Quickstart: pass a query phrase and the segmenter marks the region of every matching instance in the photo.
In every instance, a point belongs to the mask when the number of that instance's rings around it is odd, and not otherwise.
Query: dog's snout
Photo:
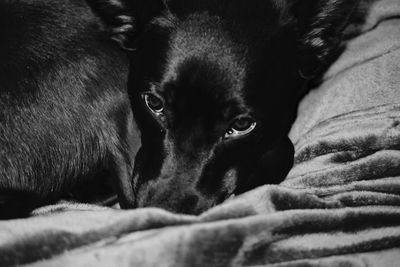
[[[196,192],[190,190],[188,191],[178,191],[166,186],[159,187],[159,186],[152,185],[141,189],[138,195],[136,203],[136,208],[147,207],[155,207],[164,209],[173,212],[189,214],[198,214],[205,210],[204,199]]]
[[[190,195],[186,195],[186,196],[182,198],[182,200],[178,206],[179,207],[179,211],[186,214],[190,214],[197,213],[196,211],[198,210],[197,205],[198,207],[199,198],[197,195],[191,194]]]

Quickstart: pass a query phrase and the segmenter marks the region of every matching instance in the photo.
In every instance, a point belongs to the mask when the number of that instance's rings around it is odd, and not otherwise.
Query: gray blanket
[[[39,209],[30,218],[0,222],[0,266],[11,266],[21,264],[29,266],[260,266],[400,266],[400,0],[381,0],[365,2],[369,4],[369,15],[359,28],[362,33],[348,42],[347,49],[327,73],[323,84],[308,94],[300,106],[298,118],[290,135],[296,146],[295,165],[287,179],[279,186],[264,186],[230,200],[198,216],[175,215],[159,209],[145,209],[126,211],[96,206],[66,203]]]

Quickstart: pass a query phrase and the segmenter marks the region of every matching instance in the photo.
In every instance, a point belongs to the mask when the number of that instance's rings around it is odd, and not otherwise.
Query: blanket
[[[348,41],[346,50],[326,74],[322,85],[310,92],[303,100],[300,106],[297,120],[293,126],[290,136],[295,145],[295,165],[284,182],[279,185],[266,185],[227,201],[198,216],[173,214],[163,210],[151,208],[124,211],[105,207],[75,203],[63,203],[38,209],[28,218],[0,222],[0,266],[172,266],[396,266],[400,265],[400,0],[365,0],[360,8],[367,10],[367,15],[357,29],[359,33]]]

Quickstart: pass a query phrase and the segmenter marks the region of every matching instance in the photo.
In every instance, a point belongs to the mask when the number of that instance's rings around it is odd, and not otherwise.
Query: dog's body
[[[20,216],[37,206],[55,200],[78,184],[94,178],[101,173],[113,176],[123,204],[132,201],[133,197],[130,181],[132,174],[135,139],[132,115],[129,99],[126,92],[127,62],[123,54],[117,50],[102,29],[98,20],[91,12],[90,8],[82,0],[54,1],[39,0],[35,1],[18,0],[14,1],[1,1],[0,6],[0,97],[0,217]]]
[[[142,146],[136,158],[134,184],[136,194],[135,207],[156,206],[179,212],[199,213],[230,196],[267,183],[277,183],[283,179],[292,165],[293,157],[293,146],[286,136],[295,116],[297,98],[306,82],[305,77],[327,65],[339,44],[341,30],[357,1],[337,0],[304,1],[296,0],[146,0],[86,0],[110,28],[113,36],[129,54],[131,61],[129,86],[134,115],[142,134]]]
[[[48,2],[44,0],[0,2],[0,27],[2,40],[0,49],[0,214],[10,213],[20,205],[28,209],[55,199],[78,183],[89,179],[103,170],[115,177],[122,207],[156,206],[179,212],[199,213],[232,195],[269,183],[277,183],[285,177],[293,162],[293,147],[286,135],[295,116],[297,96],[305,83],[304,76],[329,61],[339,42],[340,31],[356,0],[291,1],[287,0],[167,0],[86,0],[112,30],[113,36],[129,53],[131,63],[128,88],[133,109],[133,120],[128,97],[124,87],[126,69],[120,54],[114,51],[98,27],[97,21],[79,0]],[[136,157],[134,175],[131,170],[135,147],[134,120],[140,128],[142,145]]]

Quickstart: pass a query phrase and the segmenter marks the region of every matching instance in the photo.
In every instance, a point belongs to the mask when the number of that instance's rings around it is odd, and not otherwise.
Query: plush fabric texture
[[[362,2],[369,14],[357,30],[362,31],[359,36],[348,41],[347,49],[327,73],[321,86],[310,92],[301,103],[298,117],[290,135],[296,146],[295,165],[287,179],[279,186],[264,186],[230,200],[198,216],[175,215],[159,209],[144,209],[127,211],[88,205],[65,203],[36,210],[30,218],[0,222],[0,266],[28,265],[33,266],[215,266],[399,266],[400,262],[400,0],[381,0]]]

